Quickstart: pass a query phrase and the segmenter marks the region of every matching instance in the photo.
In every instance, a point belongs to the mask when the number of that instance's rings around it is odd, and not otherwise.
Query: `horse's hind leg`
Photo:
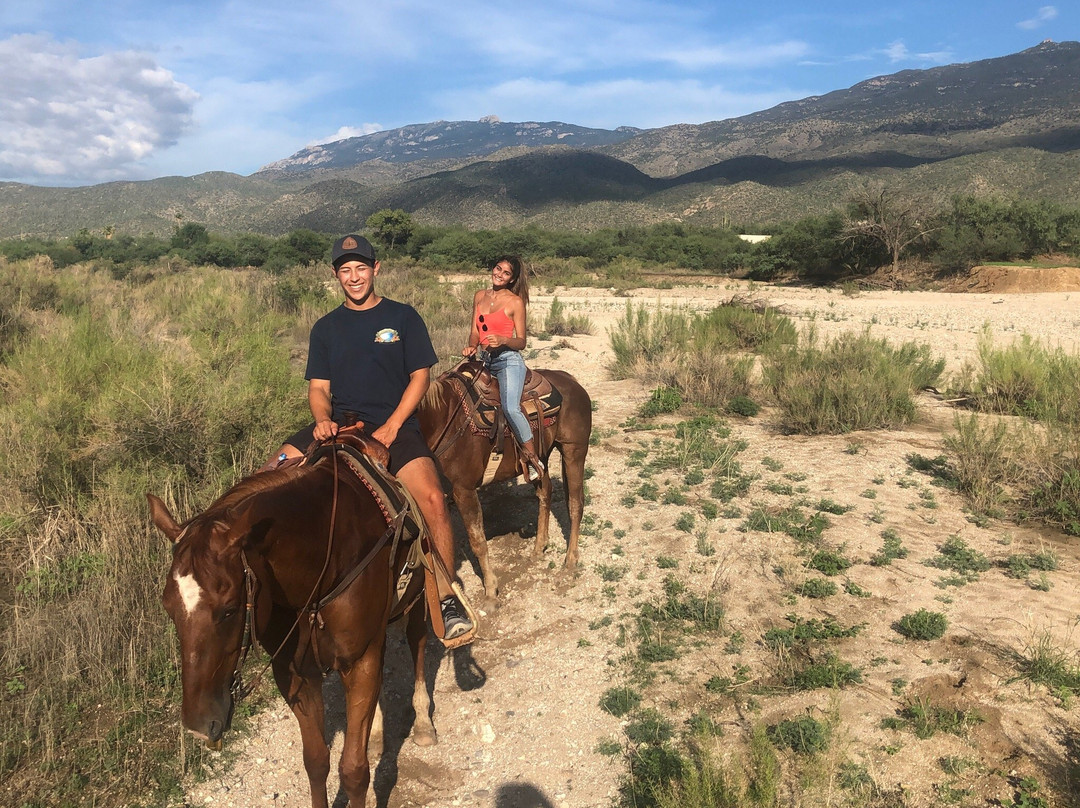
[[[495,602],[498,592],[498,579],[491,566],[489,559],[487,542],[482,513],[476,488],[454,486],[453,496],[465,526],[470,546],[480,566],[485,592],[485,598],[489,606]]]
[[[436,731],[431,719],[431,701],[428,693],[425,668],[425,652],[428,635],[428,622],[426,618],[425,604],[421,602],[413,606],[408,615],[406,633],[414,664],[414,688],[412,700],[415,715],[411,737],[414,744],[424,747],[437,744]]]
[[[291,709],[299,725],[302,742],[302,755],[309,783],[313,808],[328,808],[326,784],[330,768],[330,754],[325,737],[324,705],[321,678],[306,678],[292,670],[289,662],[281,657],[274,659],[273,668],[274,676],[279,690]]]
[[[562,457],[562,470],[570,522],[570,534],[565,562],[565,569],[574,569],[579,561],[578,543],[584,507],[584,470],[588,448],[587,444],[564,443],[559,446]]]

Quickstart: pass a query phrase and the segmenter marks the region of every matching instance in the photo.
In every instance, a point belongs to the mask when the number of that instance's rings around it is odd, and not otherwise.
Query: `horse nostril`
[[[211,741],[217,741],[221,739],[224,731],[224,727],[223,723],[217,720],[212,720],[209,725],[208,732],[208,736]]]

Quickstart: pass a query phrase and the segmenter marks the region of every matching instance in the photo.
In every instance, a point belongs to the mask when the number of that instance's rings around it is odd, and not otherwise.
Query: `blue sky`
[[[1007,55],[1049,40],[1080,40],[1080,12],[1075,3],[1054,5],[996,0],[934,0],[930,2],[729,2],[725,0],[549,0],[543,1],[413,0],[376,3],[263,0],[143,2],[131,0],[8,0],[0,10],[0,179],[42,185],[76,185],[223,170],[247,175],[310,144],[416,123],[497,116],[504,121],[558,121],[604,128],[628,125],[644,128],[724,119],[842,88],[877,75]]]

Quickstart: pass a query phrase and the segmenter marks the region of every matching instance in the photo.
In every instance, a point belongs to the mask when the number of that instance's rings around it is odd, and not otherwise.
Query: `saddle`
[[[475,360],[465,360],[447,373],[462,381],[469,397],[468,407],[475,432],[488,434],[492,440],[509,429],[502,412],[498,382],[483,363]],[[527,369],[521,400],[521,408],[534,428],[552,424],[561,409],[562,395],[543,374]]]
[[[391,622],[403,616],[424,596],[437,635],[441,640],[445,632],[439,602],[439,583],[456,593],[474,626],[473,630],[452,640],[442,640],[446,648],[455,648],[472,641],[475,636],[478,621],[463,591],[432,549],[421,511],[409,493],[388,470],[389,454],[387,447],[364,431],[363,424],[359,423],[339,429],[337,436],[329,441],[315,441],[309,446],[301,464],[313,465],[335,454],[345,461],[346,466],[370,492],[377,503],[387,524],[387,532],[393,534],[392,563],[396,560],[398,546],[403,543],[409,546],[405,560],[400,569],[395,569],[395,599],[389,618]],[[363,570],[362,566],[349,573],[320,603],[325,603],[337,596]]]

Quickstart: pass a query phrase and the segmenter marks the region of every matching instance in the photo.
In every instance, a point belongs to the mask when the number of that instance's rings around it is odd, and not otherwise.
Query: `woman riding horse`
[[[525,348],[527,335],[526,310],[529,294],[526,274],[521,258],[517,256],[506,256],[497,260],[491,270],[491,289],[477,291],[474,297],[472,325],[468,344],[461,352],[466,357],[477,355],[487,364],[498,382],[502,409],[524,459],[522,470],[529,481],[539,481],[544,473],[543,463],[536,453],[532,431],[520,405],[526,374],[526,367],[521,352]]]

